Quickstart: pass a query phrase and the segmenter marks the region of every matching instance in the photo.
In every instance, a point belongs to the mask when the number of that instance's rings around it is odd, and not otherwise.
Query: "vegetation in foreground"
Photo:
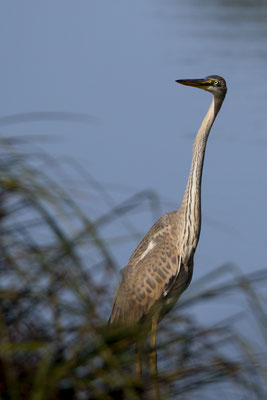
[[[106,323],[110,310],[119,268],[115,260],[113,246],[122,245],[125,241],[140,238],[131,221],[137,212],[157,212],[157,198],[152,192],[139,193],[120,203],[115,203],[108,192],[73,162],[57,162],[41,152],[25,151],[26,139],[1,137],[0,142],[0,395],[0,400],[117,399],[153,399],[153,380],[157,379],[162,399],[174,399],[213,398],[216,390],[216,398],[267,399],[265,354],[267,339],[267,320],[263,297],[257,293],[261,283],[267,280],[267,269],[245,276],[240,274],[235,266],[228,265],[215,269],[213,273],[193,284],[174,309],[159,326],[158,351],[159,377],[153,378],[146,367],[142,379],[135,376],[135,349],[129,342],[138,335],[138,330],[109,330]],[[246,309],[242,315],[235,315],[214,325],[202,325],[192,317],[195,304],[223,301],[227,293],[246,298]],[[250,340],[241,333],[240,324],[253,316],[259,339]],[[117,224],[124,227],[123,237],[113,236],[106,240],[106,233]],[[84,199],[89,205],[85,212]]]

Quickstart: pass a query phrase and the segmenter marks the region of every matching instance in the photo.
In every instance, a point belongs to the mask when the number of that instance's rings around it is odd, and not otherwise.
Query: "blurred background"
[[[217,399],[234,392],[234,398],[254,398],[243,382],[258,382],[251,390],[255,398],[266,398],[266,319],[264,305],[266,301],[266,263],[264,252],[267,241],[267,192],[266,188],[267,112],[266,82],[267,78],[267,2],[263,0],[208,0],[183,2],[179,0],[115,1],[26,0],[1,3],[0,21],[1,81],[0,101],[1,165],[1,224],[2,324],[6,346],[2,348],[2,399],[25,398],[25,393],[31,393],[32,399],[60,398],[53,388],[68,388],[69,398],[149,398],[143,384],[127,393],[110,387],[110,379],[102,381],[95,371],[103,371],[109,363],[102,354],[98,360],[90,361],[93,371],[88,378],[87,364],[69,367],[70,375],[75,369],[75,379],[60,373],[53,383],[48,372],[51,360],[77,360],[75,351],[67,351],[70,342],[78,345],[71,328],[76,327],[75,335],[83,327],[90,337],[103,337],[94,330],[108,319],[119,278],[119,272],[144,234],[163,212],[178,208],[183,196],[191,161],[193,140],[211,100],[209,93],[177,85],[175,79],[198,78],[213,74],[224,76],[228,86],[227,96],[210,135],[205,160],[202,196],[202,233],[196,254],[193,282],[170,319],[182,318],[183,331],[202,330],[227,326],[227,336],[232,328],[238,344],[233,351],[224,337],[223,357],[236,356],[229,373],[198,379],[191,386],[174,380],[169,394],[163,386],[162,398],[187,397],[188,386],[190,399],[201,394],[214,399],[214,381],[220,389]],[[42,365],[33,380],[31,372],[25,372],[17,358],[20,343],[24,343],[23,361],[32,352],[33,366]],[[244,350],[248,368],[236,386],[231,380],[244,361]],[[159,362],[164,372],[167,358],[173,356],[172,347],[164,348]],[[28,376],[28,385],[14,392],[14,382],[20,382],[20,370]],[[172,333],[181,335],[175,321]],[[53,344],[57,351],[47,350],[47,343]],[[193,356],[195,367],[200,359],[198,353]],[[50,381],[51,395],[44,389]],[[183,352],[185,343],[179,336]],[[20,367],[10,368],[12,361]],[[88,346],[88,335],[83,342]]]

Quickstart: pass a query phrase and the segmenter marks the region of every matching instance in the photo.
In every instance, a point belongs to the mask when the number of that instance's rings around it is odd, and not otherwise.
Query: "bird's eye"
[[[214,86],[220,86],[220,82],[217,80],[214,81]]]

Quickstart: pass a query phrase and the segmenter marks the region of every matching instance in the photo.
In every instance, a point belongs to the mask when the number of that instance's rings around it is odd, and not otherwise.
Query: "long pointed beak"
[[[176,82],[184,85],[196,87],[203,89],[207,89],[208,87],[212,85],[211,80],[209,79],[183,79],[181,80],[176,80]]]

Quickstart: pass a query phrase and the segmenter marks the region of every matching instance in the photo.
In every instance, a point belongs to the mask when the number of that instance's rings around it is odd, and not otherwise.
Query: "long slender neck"
[[[181,208],[184,209],[184,236],[191,242],[197,242],[191,244],[194,246],[197,244],[200,232],[201,222],[201,183],[205,152],[207,141],[211,128],[223,102],[224,98],[214,96],[212,102],[206,115],[203,120],[195,139],[193,149],[193,154],[189,176]]]

